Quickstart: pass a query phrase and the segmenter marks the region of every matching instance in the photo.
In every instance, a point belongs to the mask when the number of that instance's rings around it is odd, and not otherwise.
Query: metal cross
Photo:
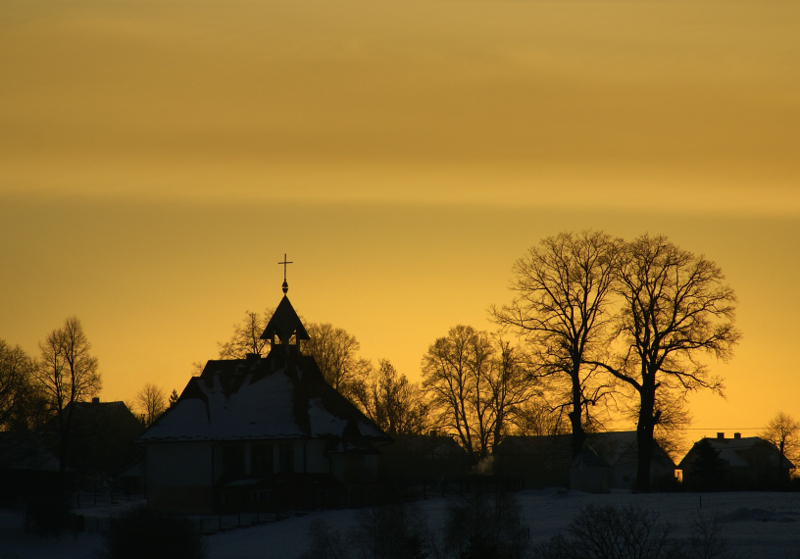
[[[284,254],[284,260],[285,261],[277,263],[280,265],[281,263],[284,267],[284,280],[282,285],[282,289],[285,295],[287,293],[288,289],[288,284],[286,280],[287,265],[294,262],[287,261],[287,256],[288,255]]]

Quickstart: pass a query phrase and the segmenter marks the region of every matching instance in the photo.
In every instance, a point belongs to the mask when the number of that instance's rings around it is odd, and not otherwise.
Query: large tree
[[[420,388],[409,382],[406,376],[399,374],[389,360],[381,359],[377,370],[370,374],[367,383],[366,401],[362,403],[369,417],[391,436],[423,433],[426,427],[426,406]]]
[[[151,425],[165,412],[168,407],[168,401],[164,390],[154,384],[146,383],[140,391],[136,394],[135,401],[135,406],[143,421],[147,428]]]
[[[21,424],[26,423],[24,416],[31,390],[31,377],[33,370],[33,361],[19,345],[12,347],[4,340],[0,339],[0,430],[12,430],[19,428]]]
[[[373,368],[369,360],[359,357],[360,344],[354,335],[349,334],[346,330],[334,326],[328,323],[310,323],[306,328],[310,338],[303,344],[303,353],[314,358],[328,384],[353,402],[364,402],[367,386],[367,378]]]
[[[778,448],[781,458],[785,458],[792,462],[796,466],[800,466],[800,427],[800,423],[791,416],[783,412],[778,412],[770,421],[760,436],[773,444]],[[784,480],[785,476],[785,471],[783,468],[782,460],[780,460],[778,466],[779,479]]]
[[[275,310],[268,308],[261,314],[251,311],[246,311],[243,321],[234,325],[234,333],[228,342],[218,343],[220,359],[243,359],[249,354],[261,354],[269,344],[269,340],[260,338]]]
[[[661,421],[665,411],[658,406],[660,400],[674,401],[674,395],[705,388],[721,393],[722,384],[719,378],[710,374],[703,355],[727,361],[740,337],[739,331],[734,327],[736,300],[733,290],[724,283],[724,276],[719,266],[706,258],[681,249],[662,236],[652,237],[646,234],[626,244],[620,264],[615,289],[622,303],[615,333],[617,358],[590,363],[603,368],[637,395],[637,432],[638,460],[636,490],[650,491],[650,470],[655,428]],[[673,398],[660,398],[666,392],[673,392]]]
[[[514,421],[517,412],[533,395],[535,380],[518,357],[514,348],[501,340],[470,326],[459,325],[451,328],[447,336],[437,339],[429,348],[422,361],[423,386],[428,395],[431,408],[438,426],[458,437],[463,447],[477,460],[487,456],[500,441]]]
[[[578,234],[564,233],[544,239],[514,264],[511,288],[515,293],[512,303],[499,309],[492,307],[493,319],[499,324],[516,332],[527,340],[530,352],[538,364],[538,374],[549,378],[555,390],[554,408],[559,409],[567,408],[572,430],[573,455],[577,455],[585,440],[585,426],[592,421],[588,407],[599,402],[608,390],[595,373],[596,367],[586,365],[587,361],[598,360],[598,351],[603,349],[606,332],[612,316],[609,309],[623,241],[601,232],[584,231]]]
[[[87,400],[99,393],[101,384],[97,358],[91,355],[91,346],[79,320],[74,316],[66,319],[63,327],[53,330],[40,345],[40,359],[35,370],[35,376],[46,397],[49,408],[56,419],[56,428],[59,451],[60,471],[66,473],[68,455],[70,448],[72,433],[72,415],[67,408],[72,403]]]

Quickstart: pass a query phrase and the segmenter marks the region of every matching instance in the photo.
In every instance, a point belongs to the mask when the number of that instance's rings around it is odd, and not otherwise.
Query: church
[[[302,354],[301,343],[310,338],[287,296],[288,286],[284,275],[283,297],[261,336],[270,343],[268,355],[250,354],[244,359],[209,360],[201,374],[191,379],[174,405],[136,441],[146,448],[144,473],[149,506],[160,511],[174,513],[264,512],[301,508],[305,509],[337,505],[354,498],[354,493],[363,494],[377,478],[378,447],[393,441],[380,428],[326,382],[313,357]]]

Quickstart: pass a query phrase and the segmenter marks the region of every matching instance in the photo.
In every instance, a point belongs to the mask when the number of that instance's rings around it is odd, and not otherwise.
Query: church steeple
[[[292,345],[299,346],[299,341],[304,340],[309,340],[310,337],[296,312],[290,302],[286,294],[288,290],[288,284],[286,280],[286,265],[293,262],[288,262],[284,254],[284,261],[278,263],[284,265],[284,280],[282,285],[283,297],[266,327],[260,338],[269,340],[272,347],[277,343],[286,346]]]

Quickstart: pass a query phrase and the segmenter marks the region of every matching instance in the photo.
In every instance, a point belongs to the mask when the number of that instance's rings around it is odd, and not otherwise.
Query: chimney
[[[724,432],[718,432],[717,435],[717,440],[724,440],[725,438]]]
[[[92,404],[99,404],[100,402],[100,401],[99,397],[93,397],[92,400]]]
[[[735,432],[734,435],[734,439],[741,439],[741,433],[737,432]]]

